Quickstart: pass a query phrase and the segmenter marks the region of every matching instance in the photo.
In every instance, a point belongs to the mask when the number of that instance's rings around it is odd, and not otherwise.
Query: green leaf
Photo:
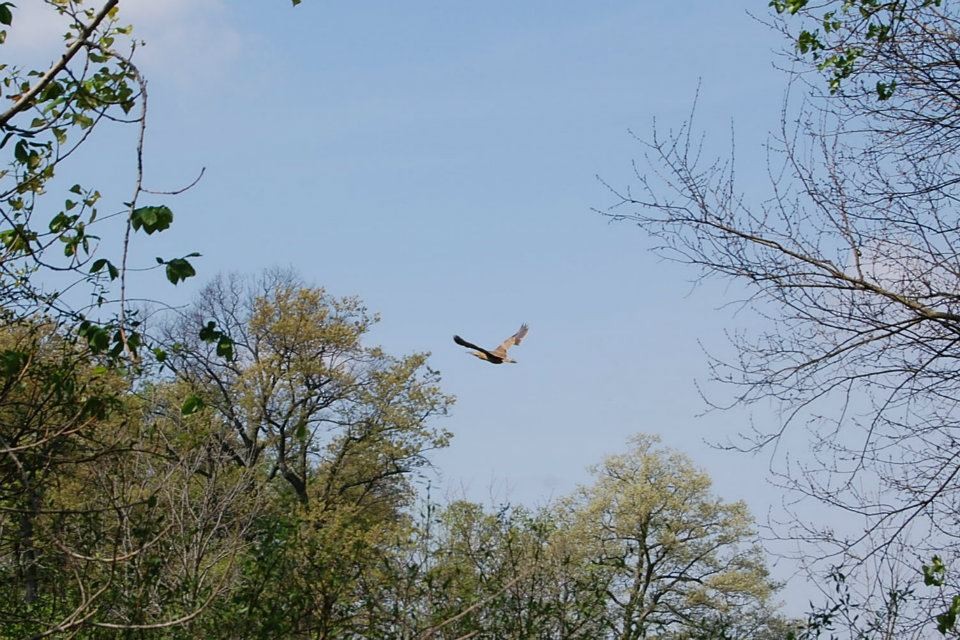
[[[0,3],[0,24],[11,26],[13,17],[10,7],[16,6],[9,2]]]
[[[53,233],[58,233],[65,231],[73,226],[77,219],[77,216],[69,216],[62,212],[52,218],[49,224],[49,230]]]
[[[85,338],[89,346],[94,353],[106,351],[110,345],[110,335],[106,328],[95,324],[89,321],[83,321],[78,330],[81,337]]]
[[[74,123],[78,125],[82,129],[87,129],[91,128],[94,124],[94,120],[92,118],[81,113],[74,113],[71,118]]]
[[[230,361],[235,359],[234,342],[227,334],[216,329],[216,323],[210,320],[199,332],[199,338],[205,342],[211,343],[216,341],[216,354]]]
[[[25,353],[13,350],[4,350],[0,352],[0,373],[5,377],[10,378],[16,376],[23,368],[26,364],[27,360],[27,354]]]
[[[308,432],[307,425],[306,421],[301,421],[296,425],[295,432],[295,438],[301,441],[306,441],[308,436]]]
[[[889,83],[877,82],[876,89],[878,100],[883,101],[887,100],[892,97],[896,88],[896,82],[894,81]]]
[[[195,394],[192,394],[186,398],[181,407],[181,414],[185,416],[191,415],[199,411],[205,406],[203,400]]]
[[[37,233],[30,231],[24,224],[16,224],[13,228],[0,231],[0,244],[4,245],[9,251],[17,253],[31,253],[31,244],[37,240]]]
[[[83,404],[82,410],[82,415],[91,416],[102,419],[107,415],[108,401],[99,396],[92,396],[94,397],[87,398]]]
[[[807,4],[808,0],[771,0],[767,6],[773,7],[779,14],[787,11],[791,14],[795,14]]]
[[[112,339],[113,346],[111,348],[108,352],[108,356],[115,358],[119,356],[123,353],[124,348],[124,344],[123,337],[120,331],[116,331],[113,336]]]
[[[153,349],[154,358],[155,357],[159,363],[163,363],[167,359],[167,355],[166,351],[158,347]]]
[[[825,48],[823,44],[820,40],[816,32],[802,31],[797,38],[797,49],[802,53],[816,52]]]
[[[183,258],[176,258],[166,262],[166,276],[169,281],[175,285],[179,282],[184,281],[188,278],[196,275],[196,271],[189,261]]]
[[[119,275],[119,270],[109,260],[101,258],[93,262],[90,271],[92,273],[98,273],[105,267],[106,267],[111,280],[115,280]]]
[[[173,218],[173,212],[167,207],[162,205],[160,206],[148,206],[135,209],[130,216],[130,221],[133,229],[138,230],[143,229],[148,235],[168,228],[172,222]]]
[[[934,555],[931,560],[931,565],[922,564],[922,571],[924,579],[925,586],[942,586],[945,580],[946,568],[942,560],[938,555]]]
[[[205,342],[211,342],[216,341],[221,334],[220,332],[216,330],[216,324],[214,321],[210,321],[199,331],[198,337]]]
[[[45,87],[40,96],[40,100],[52,100],[62,95],[65,91],[64,87],[59,82],[53,81]]]
[[[22,139],[17,142],[15,146],[14,155],[16,160],[21,163],[25,164],[29,159],[29,155],[26,141]]]
[[[944,635],[955,629],[958,616],[960,613],[960,594],[953,597],[951,605],[948,610],[941,614],[936,616],[937,623],[937,628],[940,633]]]
[[[217,355],[224,358],[229,361],[234,361],[234,341],[228,336],[221,334],[217,343],[216,351]]]

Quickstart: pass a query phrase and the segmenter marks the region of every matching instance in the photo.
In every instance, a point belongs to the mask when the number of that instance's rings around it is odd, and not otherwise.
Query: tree
[[[502,505],[490,512],[478,504],[456,500],[442,509],[436,509],[436,520],[422,522],[418,531],[419,539],[426,548],[419,562],[407,564],[415,567],[412,605],[404,609],[412,614],[403,624],[412,638],[437,640],[462,637],[472,634],[485,637],[574,638],[603,638],[602,617],[605,595],[589,566],[574,559],[565,540],[565,525],[556,509],[546,507],[534,512],[519,506]]]
[[[19,607],[41,627],[58,613],[44,606],[57,599],[58,565],[52,520],[81,515],[79,505],[58,505],[57,492],[77,468],[114,456],[124,446],[101,430],[105,424],[116,425],[115,411],[130,388],[130,373],[117,368],[126,355],[135,356],[142,341],[129,308],[129,291],[125,288],[130,236],[135,231],[153,233],[169,226],[173,214],[164,206],[141,206],[143,135],[146,112],[146,86],[133,62],[129,28],[117,25],[117,0],[88,9],[75,0],[45,2],[50,11],[68,19],[64,52],[42,71],[0,64],[0,83],[10,103],[0,114],[0,146],[7,150],[6,168],[0,174],[0,309],[0,411],[4,416],[0,445],[0,471],[6,484],[0,498],[0,530],[4,531],[3,553],[16,569],[13,590],[20,590],[7,614]],[[138,125],[141,134],[131,159],[139,166],[132,196],[118,211],[101,214],[102,194],[95,188],[54,179],[70,167],[70,158],[103,124]],[[0,44],[16,25],[17,7],[11,2],[0,3]],[[113,232],[125,239],[116,248],[98,244],[100,238]],[[66,628],[75,601],[61,597]],[[82,618],[80,607],[71,614]]]
[[[405,538],[409,520],[406,512],[414,495],[412,476],[427,465],[426,451],[448,444],[449,434],[431,423],[446,412],[453,399],[439,391],[439,375],[427,366],[425,353],[396,358],[361,341],[375,320],[356,298],[334,298],[321,289],[304,285],[293,273],[274,269],[255,279],[236,276],[218,277],[200,293],[196,303],[162,331],[167,346],[162,360],[186,391],[182,413],[205,412],[212,420],[208,441],[238,468],[249,470],[270,497],[268,507],[255,524],[253,561],[236,597],[247,610],[242,626],[280,635],[346,633],[362,623],[364,580],[382,556],[391,554],[388,544]],[[273,608],[280,597],[288,604],[280,611]]]
[[[768,3],[779,14],[798,16],[796,20],[779,22],[779,27],[795,44],[795,52],[800,58],[815,65],[817,71],[827,75],[829,92],[872,102],[889,100],[898,90],[917,93],[942,92],[947,88],[936,81],[950,75],[951,58],[943,44],[950,44],[950,33],[955,31],[952,15],[942,10],[943,0],[850,0],[815,3],[812,7],[809,0],[772,0]],[[796,37],[791,34],[789,25],[798,19],[803,25]],[[933,31],[932,26],[945,26],[944,31]]]
[[[58,512],[51,508],[51,498],[72,466],[91,457],[109,454],[112,447],[90,436],[108,419],[115,402],[117,389],[125,386],[123,378],[94,370],[85,351],[59,335],[51,324],[22,323],[4,327],[0,335],[0,346],[3,350],[3,385],[0,391],[0,446],[3,452],[0,465],[0,564],[6,579],[2,582],[9,588],[3,601],[11,606],[0,609],[0,614],[11,623],[19,622],[39,599],[50,596],[46,589],[55,570],[49,559],[52,549],[50,517]]]
[[[137,44],[130,39],[131,27],[118,25],[118,0],[108,0],[100,7],[85,8],[81,0],[44,0],[50,9],[69,20],[64,52],[44,71],[0,65],[0,82],[13,103],[0,114],[1,141],[11,155],[0,179],[0,286],[4,301],[2,318],[8,322],[43,314],[77,332],[94,350],[118,357],[125,351],[135,358],[143,339],[129,305],[133,297],[127,282],[128,271],[136,257],[130,250],[134,233],[152,234],[169,229],[174,215],[166,205],[142,203],[156,197],[144,185],[143,159],[147,108],[146,82],[131,59]],[[121,206],[104,214],[98,207],[114,207],[96,188],[77,184],[67,187],[54,177],[69,167],[71,155],[94,138],[95,130],[105,123],[138,127],[139,135],[130,160],[137,166],[131,194]],[[190,255],[158,260],[169,281],[175,284],[195,274]],[[0,3],[0,26],[15,28],[16,6],[11,2]],[[123,239],[115,246],[101,243],[101,238],[114,235]],[[62,193],[62,206],[52,201],[54,193]],[[6,40],[6,30],[0,32],[0,43]]]
[[[394,359],[375,347],[365,347],[360,340],[377,318],[369,314],[357,298],[333,298],[320,289],[305,286],[291,273],[274,269],[256,280],[230,276],[217,278],[201,292],[194,306],[166,331],[167,352],[163,361],[195,394],[184,408],[188,413],[193,406],[210,406],[222,422],[221,445],[240,466],[268,465],[268,477],[282,479],[301,504],[318,503],[322,509],[341,500],[376,504],[380,499],[389,504],[397,491],[406,491],[402,478],[425,464],[424,451],[446,445],[450,434],[429,425],[432,417],[444,414],[453,399],[439,392],[437,373],[426,366],[425,353]],[[220,327],[213,335],[204,335],[203,329]]]
[[[596,480],[564,505],[584,561],[601,569],[599,575],[607,600],[603,619],[607,637],[630,640],[652,637],[676,637],[711,626],[725,629],[726,637],[755,638],[756,628],[737,628],[764,618],[750,615],[762,610],[777,587],[769,580],[746,506],[743,502],[727,503],[710,494],[710,478],[679,453],[659,448],[655,436],[635,436],[630,452],[609,457],[593,469]]]
[[[0,345],[27,354],[0,394],[0,437],[6,449],[0,466],[0,618],[12,637],[75,632],[80,627],[108,629],[160,629],[190,622],[230,587],[237,553],[247,545],[244,538],[259,501],[247,478],[182,420],[177,402],[175,413],[163,410],[177,390],[161,387],[134,393],[130,377],[108,366],[49,324],[3,328]]]
[[[42,70],[0,64],[0,86],[9,102],[0,114],[0,149],[6,149],[6,167],[0,174],[0,530],[0,616],[5,634],[30,637],[123,629],[158,632],[192,622],[229,584],[233,563],[258,500],[247,475],[200,439],[176,438],[170,422],[183,426],[180,403],[168,397],[177,388],[161,384],[150,403],[139,395],[156,382],[128,273],[143,266],[133,248],[137,235],[152,235],[170,228],[174,213],[148,188],[143,168],[147,110],[146,82],[132,60],[137,43],[119,21],[118,0],[105,0],[92,7],[80,0],[43,0],[52,17],[61,16],[67,22],[64,49]],[[79,149],[97,140],[97,131],[110,126],[133,127],[139,134],[129,157],[136,173],[124,200],[66,179]],[[190,254],[150,261],[173,285],[195,275]],[[18,4],[0,1],[0,45],[17,26]]]
[[[415,596],[400,609],[407,614],[405,628],[422,630],[406,637],[440,639],[466,636],[607,639],[672,638],[752,639],[784,637],[789,625],[774,614],[769,600],[778,587],[769,579],[744,503],[726,503],[710,494],[710,479],[681,454],[658,447],[654,436],[637,436],[628,452],[610,457],[594,469],[595,481],[554,505],[535,512],[507,505],[490,512],[478,505],[458,500],[424,523],[434,528],[421,537],[429,546],[422,562],[411,562]]]
[[[691,121],[678,133],[665,136],[656,130],[647,143],[649,171],[637,167],[638,189],[614,189],[613,218],[635,222],[659,240],[664,255],[697,266],[702,277],[725,277],[742,284],[744,305],[770,321],[762,331],[734,335],[735,359],[710,361],[713,378],[732,387],[731,398],[713,401],[712,406],[776,407],[781,419],[759,426],[732,446],[754,450],[778,442],[785,431],[805,423],[811,435],[808,452],[779,468],[774,478],[791,490],[857,517],[852,531],[798,518],[790,537],[821,545],[805,551],[838,565],[862,566],[869,554],[884,554],[906,541],[916,558],[946,549],[955,557],[959,533],[956,358],[960,325],[957,212],[957,119],[960,69],[955,60],[958,19],[954,3],[918,2],[772,2],[783,14],[782,30],[800,19],[800,35],[789,40],[800,71],[791,78],[794,92],[803,88],[803,72],[827,75],[828,93],[812,84],[799,100],[787,100],[780,128],[768,146],[772,192],[766,197],[741,192],[734,176],[734,159],[703,162]]]

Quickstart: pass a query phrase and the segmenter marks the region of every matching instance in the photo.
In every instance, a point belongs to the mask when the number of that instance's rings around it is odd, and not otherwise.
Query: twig
[[[136,152],[137,168],[134,192],[129,203],[129,214],[127,218],[124,235],[120,271],[119,325],[118,329],[124,349],[129,353],[135,364],[139,364],[139,358],[135,349],[130,346],[126,329],[126,287],[127,265],[133,217],[142,188],[144,174],[143,165],[143,152],[146,127],[148,94],[146,81],[136,68],[131,63],[127,61],[134,73],[141,90],[141,115],[139,119],[139,128]]]
[[[185,186],[175,190],[167,191],[153,190],[142,187],[141,192],[153,195],[178,195],[187,191],[196,185],[202,178],[205,172],[205,167],[202,167],[197,177],[192,182]]]

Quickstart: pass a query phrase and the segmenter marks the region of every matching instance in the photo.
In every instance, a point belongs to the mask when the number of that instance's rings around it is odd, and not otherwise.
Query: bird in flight
[[[499,346],[492,350],[488,350],[466,341],[456,334],[453,338],[455,343],[473,350],[471,354],[481,359],[493,364],[510,363],[516,363],[516,361],[507,357],[507,352],[510,347],[518,345],[526,335],[528,331],[528,326],[524,323],[517,332],[507,339]]]

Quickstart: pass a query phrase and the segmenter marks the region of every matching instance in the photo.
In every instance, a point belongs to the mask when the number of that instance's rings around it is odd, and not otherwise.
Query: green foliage
[[[266,497],[246,536],[251,549],[241,557],[229,600],[210,613],[203,626],[206,637],[291,637],[314,632],[340,637],[384,622],[370,619],[374,592],[382,593],[381,564],[401,551],[410,529],[406,511],[415,494],[410,479],[426,462],[425,451],[447,443],[449,435],[428,424],[433,417],[444,414],[451,399],[439,391],[436,374],[428,369],[422,353],[396,359],[361,341],[373,320],[356,298],[334,299],[321,290],[303,286],[288,274],[273,272],[256,281],[228,277],[215,280],[176,324],[169,326],[163,364],[177,376],[171,396],[188,398],[177,405],[177,415],[190,418],[179,423],[176,439],[188,439],[183,430],[206,432],[226,458],[256,476],[253,492]],[[230,340],[229,335],[244,336],[243,342]],[[224,325],[205,318],[225,318]]]
[[[718,515],[726,506],[703,492],[705,476],[696,471],[691,481],[699,487],[690,495],[681,489],[674,495],[672,483],[695,471],[683,457],[671,451],[638,448],[608,459],[598,467],[595,481],[566,499],[536,511],[505,505],[490,511],[470,502],[456,501],[441,509],[427,503],[406,546],[407,555],[391,560],[385,600],[398,603],[395,613],[397,627],[413,631],[409,637],[571,638],[575,639],[655,637],[674,640],[698,638],[782,639],[787,625],[771,611],[766,599],[775,589],[749,543],[734,527],[700,519],[698,496]],[[713,539],[689,537],[679,522],[699,522],[701,531],[713,527],[730,535]],[[605,470],[618,473],[632,468],[648,474],[622,475],[622,485],[613,485]],[[633,442],[653,444],[652,438],[640,437]],[[368,632],[366,638],[389,635]]]
[[[195,394],[190,394],[184,401],[181,407],[181,414],[185,416],[191,415],[201,410],[204,406],[202,398]]]
[[[116,441],[108,433],[116,424],[115,417],[120,411],[119,395],[127,386],[122,377],[95,362],[90,352],[57,331],[55,325],[38,322],[22,322],[0,328],[0,523],[0,604],[0,616],[26,636],[39,632],[54,619],[69,614],[69,590],[56,541],[70,540],[70,527],[80,521],[71,515],[82,498],[65,490],[78,472],[110,456]]]
[[[138,230],[142,229],[145,233],[150,234],[168,229],[172,223],[173,219],[173,213],[167,206],[148,206],[138,208],[133,211],[130,216],[130,222],[133,229]]]
[[[769,5],[779,14],[800,15],[809,23],[819,25],[821,29],[802,28],[795,39],[796,50],[802,55],[809,57],[818,70],[827,74],[829,93],[837,93],[852,76],[862,72],[869,72],[874,57],[882,55],[894,36],[903,25],[920,17],[924,9],[941,6],[943,0],[835,0],[810,7],[807,0],[770,0]],[[881,78],[875,82],[875,97],[881,101],[889,100],[894,94],[897,84],[894,78]]]
[[[217,330],[215,321],[209,321],[198,331],[198,336],[203,342],[216,344],[216,355],[229,360],[234,360],[234,344],[232,338],[222,331]]]
[[[131,233],[155,234],[170,228],[174,215],[166,205],[138,206],[143,151],[139,146],[134,199],[116,206],[96,188],[75,184],[61,194],[58,178],[69,171],[74,150],[94,139],[92,130],[118,123],[142,124],[146,109],[143,80],[131,58],[130,27],[119,26],[116,0],[91,7],[79,0],[44,0],[42,7],[68,20],[64,49],[42,70],[0,65],[0,89],[8,100],[0,116],[0,147],[8,155],[0,174],[0,300],[0,572],[0,617],[4,638],[78,634],[83,626],[89,637],[150,620],[164,623],[194,612],[227,583],[246,511],[239,507],[245,485],[205,438],[180,438],[173,448],[168,421],[199,413],[203,402],[170,398],[146,406],[131,388],[148,389],[152,381],[139,353],[145,339],[137,313],[129,307],[128,265],[136,262]],[[189,255],[160,262],[174,285],[196,274]],[[0,24],[17,29],[16,3],[0,2]],[[229,337],[219,337],[220,351],[229,355]],[[161,347],[151,348],[158,362],[165,360]],[[124,238],[122,244],[102,242],[101,237]],[[174,561],[188,558],[187,567]]]
[[[395,358],[358,344],[361,308],[355,300],[332,301],[310,290],[291,290],[257,304],[258,334],[267,361],[256,362],[246,350],[229,366],[245,368],[233,405],[225,406],[209,369],[202,380],[185,373],[185,350],[209,344],[214,363],[227,362],[215,353],[223,334],[213,322],[203,326],[205,342],[193,331],[186,346],[171,349],[171,363],[184,381],[142,380],[136,392],[109,367],[97,364],[96,350],[112,344],[100,326],[85,327],[91,348],[81,349],[49,327],[28,325],[8,337],[0,330],[1,372],[0,412],[0,556],[18,560],[0,563],[0,614],[25,636],[40,633],[73,614],[78,620],[66,629],[151,625],[186,618],[168,631],[175,637],[297,636],[319,628],[333,634],[381,625],[382,619],[358,621],[371,591],[383,592],[385,585],[369,583],[386,556],[401,553],[410,528],[405,511],[413,497],[410,473],[425,463],[424,450],[445,444],[447,435],[423,424],[427,417],[443,411],[450,399],[440,394],[422,356]],[[241,432],[233,434],[221,411],[247,412],[246,375],[284,375],[288,384],[304,385],[294,396],[282,391],[267,399],[271,419],[294,414],[301,428],[257,435],[245,451]],[[301,347],[297,333],[318,319],[313,313],[331,313],[314,334],[301,336],[310,348],[342,354],[345,348],[367,363],[356,371],[338,369],[330,359],[290,359]],[[328,416],[331,386],[344,385],[342,402]],[[315,427],[327,420],[347,425],[341,435]],[[313,404],[316,417],[297,412]],[[85,601],[84,593],[97,593],[95,600]]]
[[[684,628],[690,621],[724,627],[729,621],[749,619],[748,613],[761,611],[775,587],[768,577],[759,548],[755,545],[752,521],[743,503],[726,503],[711,495],[709,478],[680,453],[660,448],[656,437],[642,435],[632,439],[629,453],[610,457],[594,469],[596,480],[567,503],[573,528],[580,540],[578,546],[603,573],[604,591],[611,594],[607,618],[610,633],[619,637],[640,638],[655,632],[661,634]]]
[[[930,565],[922,564],[922,572],[925,586],[935,586],[939,587],[945,585],[946,568],[940,556],[934,554]]]
[[[960,595],[955,595],[951,600],[950,604],[946,611],[936,616],[937,625],[937,629],[941,634],[946,635],[956,628],[958,615],[960,615]]]
[[[428,417],[442,415],[451,399],[441,393],[421,354],[395,359],[359,342],[373,320],[356,299],[337,299],[274,273],[249,290],[267,293],[250,297],[205,294],[168,337],[178,341],[163,358],[176,379],[141,380],[137,389],[49,327],[27,327],[0,344],[4,373],[37,381],[34,394],[55,393],[58,400],[35,417],[16,408],[41,405],[19,397],[0,398],[0,424],[17,425],[29,419],[38,431],[0,432],[4,446],[34,443],[57,451],[61,464],[50,468],[47,450],[18,458],[44,469],[43,480],[17,481],[18,467],[7,458],[0,506],[30,505],[29,530],[0,522],[0,544],[20,544],[19,562],[0,566],[0,614],[22,635],[38,634],[73,614],[70,630],[91,633],[158,624],[157,637],[407,637],[457,638],[462,636],[599,638],[625,628],[630,638],[654,629],[664,638],[755,638],[777,620],[762,605],[774,588],[749,548],[740,549],[750,521],[740,505],[727,505],[708,495],[709,481],[678,454],[654,449],[652,438],[637,438],[634,449],[599,466],[597,482],[554,506],[536,511],[507,507],[488,512],[478,505],[457,501],[440,510],[428,500],[421,520],[410,515],[417,496],[411,481],[427,450],[446,444],[449,435],[425,424]],[[638,543],[644,540],[659,559],[648,567],[664,587],[655,598],[679,616],[672,622],[624,624],[623,586],[645,555]],[[228,362],[215,353],[223,330],[210,320],[197,331],[191,320],[209,315],[243,321],[231,331],[245,337]],[[674,580],[682,564],[709,589],[690,589]],[[53,419],[56,406],[66,418],[86,420],[83,439],[73,439],[72,424]],[[222,279],[213,284],[224,293],[243,282]],[[230,300],[238,306],[219,310],[209,303]]]
[[[146,112],[144,81],[128,52],[133,50],[129,27],[118,24],[117,0],[109,0],[98,7],[89,7],[80,0],[42,0],[48,11],[64,17],[69,25],[62,54],[53,58],[47,69],[25,69],[10,65],[0,65],[0,86],[9,102],[0,115],[0,148],[7,151],[6,167],[0,171],[0,206],[5,212],[0,222],[0,296],[10,303],[7,310],[23,320],[40,314],[76,328],[79,338],[118,362],[127,357],[140,367],[138,348],[145,338],[138,330],[129,303],[126,271],[135,258],[129,237],[115,246],[102,243],[102,237],[116,237],[124,217],[98,215],[106,201],[98,189],[75,184],[60,197],[54,177],[70,170],[70,159],[77,147],[88,143],[94,130],[104,125],[141,124]],[[125,231],[151,235],[169,229],[174,215],[167,205],[138,206],[142,178],[142,149],[137,146],[138,166],[134,200],[120,204],[127,211]],[[168,281],[176,284],[196,274],[188,256],[160,261]],[[0,3],[0,25],[16,29],[16,3]],[[38,284],[56,273],[57,288],[53,291]]]
[[[129,247],[172,228],[174,214],[166,204],[142,205],[140,161],[133,200],[116,207],[95,187],[75,184],[60,195],[54,177],[69,170],[69,158],[95,129],[112,122],[144,123],[145,82],[128,54],[130,29],[119,25],[115,0],[90,8],[79,0],[45,0],[45,6],[70,20],[65,51],[44,70],[0,66],[0,86],[10,104],[0,116],[0,148],[7,151],[6,168],[0,171],[0,266],[0,536],[0,619],[4,636],[205,638],[272,637],[494,637],[635,638],[655,632],[662,637],[742,637],[771,623],[763,604],[775,588],[751,544],[750,518],[740,504],[728,505],[709,495],[709,481],[679,456],[654,450],[649,439],[600,467],[624,472],[617,482],[605,470],[592,485],[561,504],[534,512],[506,506],[491,513],[463,501],[414,519],[418,484],[431,450],[448,445],[451,435],[434,424],[453,404],[424,353],[395,356],[365,342],[376,319],[357,298],[336,298],[285,273],[271,272],[256,282],[221,277],[179,318],[149,337],[129,304],[127,273],[137,256]],[[155,261],[174,286],[197,274],[190,254]],[[2,2],[0,24],[14,29],[17,5]],[[657,596],[637,593],[635,574],[642,569]],[[71,280],[52,293],[41,285],[52,272]],[[598,521],[623,535],[613,542]],[[678,572],[699,586],[676,580]]]
[[[876,90],[877,96],[880,101],[884,101],[890,99],[894,94],[897,85],[896,81],[886,82],[882,82],[878,81],[876,85]]]
[[[110,280],[116,280],[119,276],[119,271],[109,260],[101,258],[94,261],[90,269],[90,273],[97,273],[105,268],[107,269]]]
[[[18,350],[6,349],[0,352],[0,374],[6,379],[12,379],[18,376],[25,366],[28,361],[28,354]]]
[[[935,616],[937,624],[937,629],[941,634],[946,635],[957,628],[957,620],[960,615],[960,593],[948,599],[949,604],[945,610]],[[939,555],[933,555],[930,565],[922,565],[923,580],[925,585],[943,588],[946,584],[947,568]]]
[[[166,266],[165,271],[167,279],[174,285],[196,275],[196,271],[190,262],[184,258],[177,258],[166,261],[157,260]]]

